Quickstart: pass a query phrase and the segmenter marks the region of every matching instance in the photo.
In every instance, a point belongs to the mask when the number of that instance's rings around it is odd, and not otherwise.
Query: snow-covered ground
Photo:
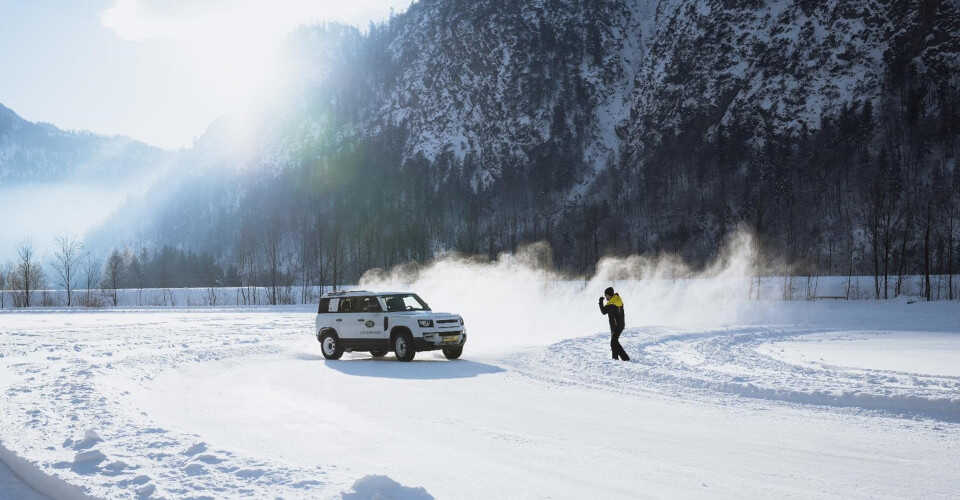
[[[864,371],[875,370],[895,372],[912,377],[916,381],[927,380],[929,375],[935,375],[946,380],[960,378],[960,365],[954,345],[957,340],[955,333],[903,332],[856,332],[812,334],[799,337],[794,341],[782,341],[762,346],[761,352],[791,364],[800,366],[813,365],[858,368]]]
[[[420,353],[412,364],[348,353],[341,361],[324,361],[312,332],[312,307],[1,312],[0,321],[0,457],[20,478],[53,498],[225,498],[238,496],[300,498],[503,498],[784,497],[876,498],[885,497],[956,498],[960,485],[960,303],[857,302],[764,302],[740,305],[735,316],[707,326],[644,326],[644,317],[630,313],[622,342],[633,358],[629,364],[610,361],[604,318],[594,311],[591,329],[537,336],[477,317],[463,359],[451,362],[434,353]],[[32,493],[0,466],[0,497],[25,498]]]

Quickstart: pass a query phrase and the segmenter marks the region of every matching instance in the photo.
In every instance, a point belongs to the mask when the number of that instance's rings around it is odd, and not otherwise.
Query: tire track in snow
[[[337,493],[336,484],[350,484],[334,466],[298,467],[209,446],[201,437],[175,429],[158,428],[144,413],[126,403],[125,390],[147,382],[163,371],[194,363],[269,355],[284,351],[286,339],[302,337],[302,318],[292,315],[192,313],[188,318],[166,313],[72,317],[74,324],[50,324],[28,315],[15,317],[23,322],[22,327],[0,337],[0,395],[0,458],[32,487],[55,498],[190,498],[247,496],[330,497]],[[132,382],[114,385],[117,380]]]
[[[713,399],[725,395],[806,405],[860,409],[899,416],[928,418],[948,422],[960,422],[960,377],[902,373],[894,371],[839,367],[822,364],[802,366],[785,362],[759,351],[758,347],[773,343],[800,339],[807,335],[828,333],[836,330],[787,327],[748,327],[698,331],[688,331],[659,328],[629,329],[619,339],[631,357],[629,364],[609,359],[609,334],[571,339],[508,358],[505,363],[519,374],[556,384],[581,386],[627,393],[653,392],[682,397],[693,395]]]

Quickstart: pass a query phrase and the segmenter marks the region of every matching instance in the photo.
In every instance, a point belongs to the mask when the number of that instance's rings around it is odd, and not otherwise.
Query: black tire
[[[371,350],[370,353],[372,357],[379,358],[384,356],[389,352],[386,350]]]
[[[454,360],[459,358],[463,351],[463,346],[459,346],[455,347],[446,347],[442,348],[443,353],[446,358],[450,360]]]
[[[325,331],[320,335],[318,339],[321,345],[321,350],[324,357],[329,360],[335,360],[340,359],[344,351],[342,344],[335,332],[329,331]]]
[[[397,360],[407,362],[411,361],[415,358],[416,350],[413,341],[413,336],[409,333],[403,332],[395,336],[393,345]]]

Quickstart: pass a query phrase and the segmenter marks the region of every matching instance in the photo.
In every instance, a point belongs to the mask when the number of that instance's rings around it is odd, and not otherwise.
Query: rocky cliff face
[[[837,116],[849,103],[882,100],[886,75],[901,73],[903,64],[916,64],[915,77],[918,81],[947,82],[960,61],[960,43],[957,38],[958,16],[956,2],[802,1],[758,1],[724,2],[677,1],[661,3],[656,16],[656,30],[633,94],[628,145],[631,152],[641,151],[645,143],[655,142],[665,130],[711,133],[719,125],[729,126],[737,120],[754,124],[754,136],[763,135],[762,125],[793,133],[820,128],[822,115]]]
[[[914,64],[916,81],[946,82],[960,63],[957,2],[829,1],[539,0],[526,2],[423,0],[365,37],[349,29],[328,27],[306,30],[293,45],[301,54],[311,104],[298,110],[291,132],[270,137],[261,163],[299,162],[306,151],[321,154],[345,139],[376,136],[391,128],[403,132],[402,161],[421,155],[430,164],[469,166],[468,178],[474,191],[492,187],[506,169],[525,169],[558,155],[578,163],[573,182],[563,188],[582,194],[594,174],[621,162],[642,162],[647,147],[658,144],[664,133],[697,133],[709,137],[718,128],[745,122],[756,140],[771,130],[790,133],[819,129],[822,115],[834,116],[854,102],[879,104],[891,66]]]
[[[603,167],[617,157],[620,147],[614,128],[628,117],[628,97],[644,56],[641,23],[643,14],[625,1],[536,1],[532,2],[424,2],[413,7],[405,17],[396,21],[395,35],[387,48],[397,78],[380,93],[373,121],[398,127],[408,132],[404,157],[420,155],[432,162],[445,153],[460,163],[472,155],[476,168],[469,182],[475,190],[492,186],[505,168],[521,168],[537,163],[549,148],[583,162],[588,168]]]

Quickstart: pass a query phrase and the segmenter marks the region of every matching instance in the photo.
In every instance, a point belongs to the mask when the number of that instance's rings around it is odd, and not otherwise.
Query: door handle
[[[356,321],[360,322],[364,322],[366,320],[362,319],[359,319]]]
[[[337,322],[342,322],[342,319],[336,319]]]

